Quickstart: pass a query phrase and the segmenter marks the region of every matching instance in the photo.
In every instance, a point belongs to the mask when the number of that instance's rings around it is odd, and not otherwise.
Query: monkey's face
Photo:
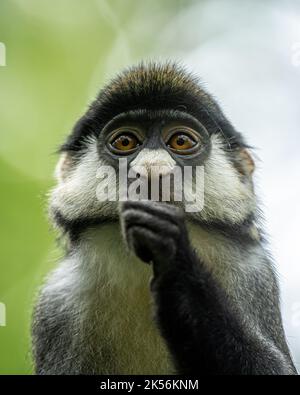
[[[64,154],[62,161],[59,165],[60,182],[53,195],[53,203],[68,220],[73,220],[78,217],[91,219],[99,217],[114,218],[118,216],[118,202],[120,198],[120,182],[128,182],[127,196],[130,201],[130,187],[139,177],[139,188],[144,182],[147,195],[143,196],[141,190],[131,189],[136,193],[132,199],[143,199],[162,200],[182,207],[190,217],[207,222],[227,222],[236,223],[244,221],[253,211],[255,204],[251,178],[253,164],[250,156],[245,149],[238,148],[230,149],[221,135],[215,134],[210,136],[205,126],[191,115],[177,111],[165,111],[158,113],[139,111],[120,115],[110,121],[103,129],[98,138],[91,138],[84,153],[76,159]],[[99,177],[99,171],[111,167],[115,174],[108,172],[106,177]],[[126,172],[120,175],[120,163],[126,163]],[[191,177],[184,183],[187,169],[191,170]],[[182,192],[177,200],[174,192],[176,187]],[[190,210],[188,206],[196,203],[196,209]],[[107,184],[114,195],[109,196]],[[162,183],[169,177],[170,183]],[[199,171],[198,178],[195,171],[198,167]],[[159,189],[159,193],[153,191],[155,187]],[[123,176],[128,180],[120,180]],[[163,187],[170,190],[162,191]],[[179,179],[175,177],[180,173]]]
[[[145,199],[183,204],[187,195],[188,183],[192,185],[195,181],[195,175],[192,170],[204,163],[209,154],[210,148],[210,141],[208,133],[203,125],[189,114],[177,111],[164,110],[159,112],[147,111],[133,111],[129,113],[121,114],[108,123],[102,132],[98,143],[99,156],[109,164],[113,166],[116,171],[119,185],[123,183],[122,177],[127,178],[128,190],[126,194],[129,200]],[[126,167],[127,174],[121,174],[120,164]],[[190,169],[190,179],[188,180],[187,169]],[[198,188],[199,195],[204,191]]]
[[[211,97],[198,88],[193,97],[180,101],[183,95],[177,88],[168,99],[162,102],[161,93],[156,97],[152,86],[151,93],[143,97],[145,105],[140,100],[130,107],[131,91],[126,102],[121,91],[115,105],[121,107],[103,122],[103,107],[107,111],[107,104],[98,100],[76,126],[71,139],[73,141],[63,154],[57,169],[59,183],[52,196],[52,211],[66,221],[96,221],[100,219],[117,220],[119,201],[124,199],[124,190],[120,193],[120,185],[126,183],[128,188],[125,193],[129,199],[143,199],[162,200],[182,207],[188,217],[201,222],[234,224],[246,221],[255,209],[255,199],[252,183],[253,162],[240,137],[233,129]],[[116,95],[116,88],[111,88],[112,96]],[[124,99],[124,104],[120,106],[120,97]],[[170,179],[167,183],[163,184],[163,179]],[[192,109],[196,104],[199,111]],[[144,96],[146,86],[142,86]],[[168,94],[163,90],[164,98]],[[194,203],[192,211],[190,203]]]

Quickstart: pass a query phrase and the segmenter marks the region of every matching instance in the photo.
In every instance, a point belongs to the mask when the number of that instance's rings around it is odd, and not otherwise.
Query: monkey
[[[204,88],[199,78],[176,63],[144,62],[126,69],[107,84],[77,122],[61,148],[55,175],[57,182],[50,195],[50,218],[64,242],[65,254],[58,266],[48,277],[40,292],[33,316],[32,331],[33,356],[36,374],[70,375],[83,374],[183,374],[206,375],[297,375],[285,335],[281,316],[279,289],[276,271],[263,230],[261,212],[256,195],[253,177],[255,166],[250,147],[226,117],[217,102]],[[128,168],[136,171],[138,180],[140,168],[157,169],[150,177],[161,179],[160,169],[169,174],[176,167],[202,167],[204,177],[204,203],[200,210],[186,211],[188,198],[184,196],[182,201],[145,199],[101,200],[97,198],[97,168],[110,165],[118,174],[120,158],[126,159]]]

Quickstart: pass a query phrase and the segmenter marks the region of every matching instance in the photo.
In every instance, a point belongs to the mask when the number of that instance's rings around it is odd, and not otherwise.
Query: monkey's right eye
[[[109,142],[110,149],[114,152],[118,154],[129,154],[136,150],[140,145],[140,142],[136,136],[132,133],[128,132],[123,132],[125,133],[120,134]]]

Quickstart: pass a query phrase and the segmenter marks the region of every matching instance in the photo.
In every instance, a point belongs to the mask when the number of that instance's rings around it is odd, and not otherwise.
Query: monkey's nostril
[[[136,175],[136,178],[140,178],[141,176],[140,172],[139,174],[138,172]]]

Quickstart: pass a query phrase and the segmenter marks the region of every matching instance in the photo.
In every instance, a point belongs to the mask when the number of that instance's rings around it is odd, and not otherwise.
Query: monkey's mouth
[[[145,177],[141,174],[137,174],[138,185],[133,185],[137,180],[130,180],[128,183],[128,200],[146,200],[156,202],[163,202],[167,203],[174,204],[182,200],[181,186],[176,183],[174,177],[163,176],[161,175],[158,177]]]

